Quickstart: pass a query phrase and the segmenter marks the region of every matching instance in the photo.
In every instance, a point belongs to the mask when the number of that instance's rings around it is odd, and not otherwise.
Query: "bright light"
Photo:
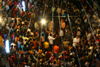
[[[0,23],[2,19],[0,17]]]
[[[1,23],[2,19],[0,16],[0,21]]]
[[[9,42],[9,40],[6,40],[6,48],[5,46],[6,53],[10,53]]]
[[[47,22],[43,19],[41,20],[42,24],[45,24]]]
[[[23,10],[24,12],[26,7],[25,6],[25,2],[23,0],[22,3]]]

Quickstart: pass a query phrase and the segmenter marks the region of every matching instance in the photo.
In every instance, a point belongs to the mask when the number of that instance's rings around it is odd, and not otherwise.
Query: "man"
[[[55,38],[50,34],[48,37],[49,42],[50,46],[50,50],[51,48],[52,50],[53,40],[55,40],[57,36]]]
[[[73,47],[77,47],[75,46],[79,43],[80,39],[77,35],[73,40]]]
[[[62,29],[60,29],[59,32],[59,41],[61,45],[62,43],[62,41],[61,41],[64,35],[64,33]]]
[[[34,25],[35,29],[38,30],[39,30],[39,25],[37,21],[36,21]]]

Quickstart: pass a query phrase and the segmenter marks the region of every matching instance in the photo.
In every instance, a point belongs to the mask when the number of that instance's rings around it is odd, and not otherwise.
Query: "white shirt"
[[[53,38],[53,37],[49,35],[48,37],[49,43],[49,44],[53,44],[53,40],[55,40],[55,38]]]
[[[59,32],[59,36],[63,36],[64,34],[63,30],[60,30]]]
[[[6,10],[10,9],[9,8],[9,5],[6,5]]]
[[[89,40],[91,38],[91,34],[90,32],[87,36],[87,40]]]
[[[73,47],[76,47],[77,43],[77,41],[78,43],[80,39],[78,38],[74,38],[73,41]]]
[[[38,30],[40,29],[36,27],[39,27],[38,23],[35,23],[34,26],[36,30]]]
[[[3,6],[5,6],[5,1],[3,1]]]
[[[17,22],[17,26],[20,22],[19,19],[21,18],[16,18]]]

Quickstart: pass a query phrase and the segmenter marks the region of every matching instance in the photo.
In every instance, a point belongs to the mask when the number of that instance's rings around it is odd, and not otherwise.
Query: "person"
[[[80,40],[79,36],[76,36],[73,40],[73,47],[77,48],[76,47],[76,46],[79,42]]]
[[[64,33],[62,29],[60,29],[59,34],[59,41],[61,45],[63,43],[61,41],[64,35]]]
[[[39,30],[39,25],[37,21],[36,21],[34,25],[35,29],[38,30]]]
[[[49,42],[50,46],[50,50],[51,48],[52,50],[53,40],[55,40],[57,36],[55,38],[50,34],[48,37]]]

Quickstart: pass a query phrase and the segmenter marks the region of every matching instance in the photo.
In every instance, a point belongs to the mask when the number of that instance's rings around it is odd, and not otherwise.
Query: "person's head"
[[[52,34],[49,35],[52,36]]]
[[[77,38],[80,36],[76,35],[76,39]]]

